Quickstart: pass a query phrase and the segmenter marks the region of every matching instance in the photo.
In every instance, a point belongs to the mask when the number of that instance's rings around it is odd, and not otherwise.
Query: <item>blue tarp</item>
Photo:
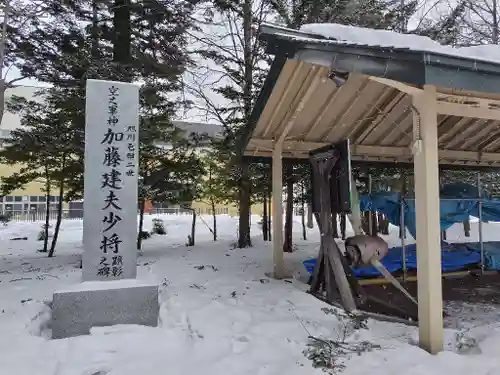
[[[483,242],[484,253],[485,259],[485,268],[491,270],[500,270],[500,241],[491,241],[487,242]],[[468,243],[464,244],[469,250],[474,251],[480,253],[481,246],[480,243]]]
[[[454,224],[468,220],[470,216],[479,217],[478,191],[477,187],[463,183],[456,183],[443,186],[441,190],[440,211],[441,230],[446,230]],[[472,243],[452,244],[442,241],[442,272],[449,272],[463,269],[467,267],[479,264],[481,260],[479,243]],[[386,215],[391,224],[400,226],[401,198],[400,193],[388,192],[383,192],[360,196],[360,211],[380,212]],[[500,221],[500,200],[488,197],[485,191],[481,191],[482,201],[482,215],[483,221]],[[500,242],[483,242],[486,269],[500,270]],[[400,247],[389,249],[388,255],[382,260],[382,264],[392,273],[402,269],[402,251]],[[415,239],[416,233],[415,210],[415,201],[407,198],[404,202],[404,216],[405,226]],[[409,245],[405,247],[407,269],[412,270],[416,269],[416,245]],[[355,275],[359,277],[378,276],[379,272],[371,266],[353,270]],[[303,262],[307,270],[312,273],[317,259],[310,259]],[[451,198],[460,200],[446,200]]]
[[[465,189],[466,184],[452,184],[444,187],[441,192],[440,208],[441,230],[446,230],[454,224],[463,221],[468,220],[470,216],[479,217],[479,207],[477,198],[468,198],[467,196],[475,193]],[[360,196],[360,211],[377,211],[386,215],[390,223],[400,227],[401,194],[392,192],[382,192],[369,195],[364,195]],[[405,225],[412,236],[416,237],[415,200],[409,199],[404,200],[404,217]],[[483,221],[500,221],[500,200],[483,200],[483,208],[482,213]],[[450,198],[465,198],[462,200],[454,201],[446,200]],[[461,185],[461,190],[458,189],[453,191],[452,187]],[[454,196],[450,195],[454,191]]]
[[[475,248],[476,244],[453,244],[442,242],[442,272],[450,272],[464,269],[468,266],[474,266],[480,263],[480,253]],[[386,257],[383,258],[381,262],[391,273],[402,270],[402,250],[400,247],[390,248]],[[406,265],[408,270],[417,270],[416,253],[416,245],[409,245],[405,247],[406,253]],[[368,267],[353,269],[353,273],[358,277],[380,276],[380,272],[372,266]],[[310,274],[312,273],[317,259],[310,259],[302,262]],[[500,255],[500,243],[498,243],[498,249]]]

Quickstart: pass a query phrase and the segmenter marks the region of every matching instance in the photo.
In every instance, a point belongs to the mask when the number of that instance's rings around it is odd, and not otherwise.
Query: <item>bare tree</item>
[[[198,23],[200,27],[199,32],[192,34],[193,44],[197,46],[193,49],[200,57],[198,70],[188,78],[190,91],[207,117],[224,125],[224,140],[218,146],[218,155],[222,161],[227,163],[234,158],[236,151],[236,143],[242,128],[248,124],[255,100],[263,82],[268,66],[258,39],[258,28],[261,22],[268,20],[271,14],[269,4],[265,0],[219,1],[205,4],[205,8],[200,10]],[[252,178],[248,164],[242,162],[228,172],[228,191],[231,191],[234,201],[238,201],[240,214],[238,246],[243,247],[251,246],[250,233],[250,208],[252,200]]]
[[[461,39],[463,44],[468,45],[491,44],[499,44],[500,40],[499,28],[500,16],[500,0],[467,0],[465,4],[465,10],[463,18],[463,26],[461,32]]]

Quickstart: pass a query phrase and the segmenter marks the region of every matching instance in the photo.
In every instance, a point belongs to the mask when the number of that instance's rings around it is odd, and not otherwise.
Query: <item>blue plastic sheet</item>
[[[455,183],[442,186],[441,190],[440,211],[440,220],[441,230],[446,230],[454,224],[468,220],[470,216],[479,217],[479,205],[478,200],[479,192],[476,186],[463,183]],[[479,243],[473,243],[453,244],[442,242],[442,272],[449,272],[459,270],[479,264],[481,260]],[[401,210],[401,194],[393,192],[382,192],[373,194],[360,196],[360,211],[380,212],[386,215],[390,223],[396,226],[400,226]],[[482,204],[482,221],[500,221],[500,199],[490,199],[485,192],[481,190]],[[500,242],[483,242],[486,268],[500,270]],[[389,249],[388,255],[382,259],[382,263],[391,273],[402,270],[402,249],[398,247]],[[412,236],[416,237],[415,203],[414,199],[405,199],[403,203],[405,225]],[[416,269],[416,245],[407,245],[406,250],[406,261],[407,269],[412,270]],[[379,271],[371,266],[353,270],[354,274],[359,277],[379,276]],[[312,273],[317,259],[310,259],[303,262],[308,272]]]
[[[468,220],[469,216],[479,217],[478,191],[476,187],[466,184],[458,183],[454,184],[445,185],[441,191],[440,210],[440,218],[441,230],[446,230],[454,224],[463,221]],[[360,207],[361,211],[377,211],[386,215],[390,223],[400,227],[401,197],[400,193],[390,192],[381,192],[373,194],[360,196]],[[492,199],[482,199],[483,204],[482,213],[483,221],[500,221],[500,200]],[[415,200],[411,199],[405,199],[403,203],[404,205],[404,216],[405,226],[415,239],[416,233]],[[459,200],[448,200],[450,199],[461,199]]]
[[[442,242],[442,272],[451,272],[478,265],[481,259],[480,254],[473,246],[469,247],[468,244],[453,244]],[[392,273],[399,271],[403,269],[403,253],[400,247],[390,248],[387,255],[382,259],[381,263]],[[406,265],[408,270],[417,270],[416,251],[416,245],[409,245],[405,247],[406,253]],[[354,275],[358,277],[367,277],[380,276],[380,272],[372,266],[353,269]],[[309,259],[303,262],[308,272],[312,274],[314,267],[316,263],[316,259]]]
[[[490,241],[488,242],[483,242],[484,255],[485,259],[485,268],[489,270],[500,270],[500,241]],[[481,245],[477,242],[475,243],[470,243],[462,244],[470,250],[480,253]]]

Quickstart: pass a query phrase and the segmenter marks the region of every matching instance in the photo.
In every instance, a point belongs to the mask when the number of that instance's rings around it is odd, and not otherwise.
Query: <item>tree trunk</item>
[[[362,228],[365,234],[371,234],[370,231],[369,221],[370,213],[369,211],[366,211],[362,213]]]
[[[291,164],[287,164],[287,174],[286,172],[287,179],[286,184],[287,196],[285,218],[285,236],[283,246],[283,252],[293,252],[292,244],[293,238],[292,239],[293,231],[293,171],[293,167]]]
[[[141,198],[139,202],[140,203],[139,212],[139,224],[137,238],[137,242],[136,244],[137,250],[141,250],[142,246],[142,237],[144,218],[145,204],[146,200],[145,198]]]
[[[254,33],[253,24],[253,19],[252,0],[244,0],[242,4],[243,41],[243,81],[241,86],[243,94],[243,114],[246,121],[249,121],[252,112],[253,102],[252,96],[253,88],[254,48],[252,37]],[[244,161],[241,166],[242,170],[240,187],[239,206],[240,215],[239,220],[238,247],[241,248],[251,247],[250,226],[251,188],[248,162]]]
[[[215,203],[212,199],[211,205],[213,218],[213,240],[216,241],[217,241],[217,227],[216,210]]]
[[[272,208],[272,196],[270,192],[270,195],[268,199],[268,240],[271,241],[272,241],[272,214],[271,216]]]
[[[194,246],[195,244],[195,238],[196,220],[197,214],[195,209],[191,209],[192,213],[192,218],[191,233],[188,237],[188,246]]]
[[[378,214],[380,215],[378,221],[379,219],[379,227],[380,227],[379,231],[381,234],[388,235],[389,233],[389,222],[387,217],[383,214]]]
[[[48,252],[48,239],[49,235],[50,213],[50,193],[51,195],[50,186],[50,180],[49,176],[48,167],[45,167],[45,174],[46,184],[45,188],[46,192],[46,199],[45,216],[44,233],[44,237],[43,252]]]
[[[332,212],[332,225],[333,237],[335,238],[339,238],[338,227],[337,214],[336,212]]]
[[[61,177],[61,178],[59,182],[59,199],[57,207],[57,218],[53,236],[50,250],[48,254],[48,257],[53,257],[55,250],[57,242],[60,229],[60,227],[62,219],[62,211],[64,195],[64,177]]]
[[[493,27],[492,34],[492,40],[493,44],[498,45],[499,43],[499,28],[498,11],[498,7],[497,0],[493,0],[492,5],[491,13],[492,15],[492,29]],[[485,6],[488,7],[490,6]]]
[[[371,222],[371,229],[370,227],[371,233],[371,235],[376,236],[378,233],[377,216],[377,212],[371,212],[370,215],[371,215],[371,219],[370,224]]]
[[[340,216],[340,224],[342,240],[345,240],[346,238],[346,215],[345,213],[341,213]]]
[[[122,77],[125,81],[129,81],[131,77],[126,65],[130,63],[131,59],[131,25],[130,18],[131,20],[130,7],[130,0],[114,0],[113,13],[114,40],[113,41],[113,61],[117,63],[118,70],[123,77]]]
[[[308,203],[307,206],[307,227],[311,229],[314,228],[313,214],[312,209],[312,204]]]
[[[378,227],[378,231],[379,233],[383,233],[384,220],[384,216],[381,212],[377,212],[378,217],[377,219]]]
[[[92,15],[91,38],[91,55],[94,63],[96,63],[99,58],[99,27],[98,22],[99,24],[98,13],[98,7],[97,0],[92,0]]]
[[[251,189],[249,171],[249,167],[247,162],[243,162],[241,172],[241,177],[239,195],[239,220],[238,247],[241,248],[251,247],[250,228],[250,217],[251,195]]]
[[[306,212],[304,184],[302,182],[301,185],[301,214],[302,230],[303,240],[307,240],[306,220]]]
[[[470,220],[465,220],[467,221],[463,221],[463,224],[465,237],[470,237],[470,232],[471,228],[470,224]]]
[[[7,32],[9,20],[10,12],[10,0],[6,0],[4,7],[4,14],[2,26],[2,31],[0,43],[0,123],[2,123],[4,113],[5,109],[5,100],[6,82],[3,71],[5,64],[5,55],[7,39]]]
[[[268,241],[268,216],[267,203],[267,199],[266,195],[264,195],[263,202],[263,212],[262,225],[263,239],[264,241]]]

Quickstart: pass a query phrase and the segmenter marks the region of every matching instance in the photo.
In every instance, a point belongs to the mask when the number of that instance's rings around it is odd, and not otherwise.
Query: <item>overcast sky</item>
[[[196,62],[199,67],[198,69],[186,73],[183,78],[187,88],[186,92],[179,94],[182,98],[186,98],[195,102],[194,108],[188,111],[181,111],[178,115],[180,119],[204,122],[218,122],[214,117],[209,115],[204,101],[199,99],[193,94],[192,89],[196,90],[200,90],[216,105],[223,105],[220,98],[212,92],[211,88],[221,80],[220,67],[216,66],[213,62],[198,58]],[[417,15],[410,20],[409,25],[409,29],[415,28],[422,18],[433,18],[438,17],[443,10],[449,8],[451,3],[456,2],[453,0],[422,0],[420,10]],[[203,26],[203,31],[194,35],[195,39],[202,38],[209,38],[211,42],[218,43],[232,47],[232,42],[228,35],[231,31],[227,24],[226,25],[221,18],[219,26]],[[41,86],[36,80],[28,79],[24,79],[15,83],[30,86]],[[12,68],[7,76],[8,80],[19,77],[19,70]],[[194,39],[190,44],[190,49],[194,50],[202,45]]]

